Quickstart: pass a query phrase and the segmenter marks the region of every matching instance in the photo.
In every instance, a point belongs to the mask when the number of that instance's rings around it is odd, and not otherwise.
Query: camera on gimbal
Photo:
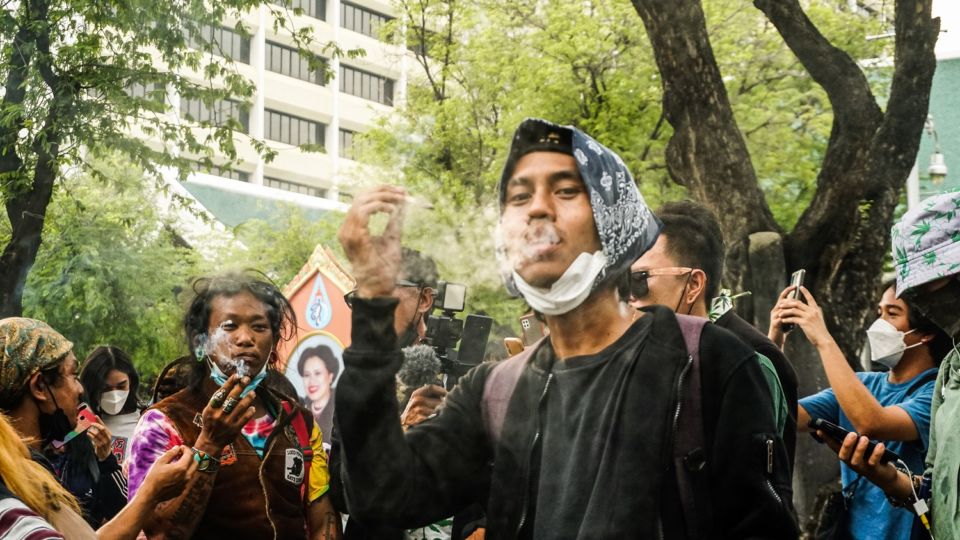
[[[487,341],[492,325],[492,318],[486,316],[472,314],[463,319],[457,318],[456,314],[464,311],[467,289],[465,285],[440,281],[434,299],[434,310],[439,310],[439,315],[429,314],[426,321],[426,340],[434,349],[441,362],[443,373],[446,379],[448,388],[452,387],[460,377],[473,367],[483,361]],[[459,341],[461,347],[455,349]]]

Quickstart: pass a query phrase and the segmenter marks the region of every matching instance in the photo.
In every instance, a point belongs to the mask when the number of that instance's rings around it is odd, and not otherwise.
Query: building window
[[[355,159],[354,144],[353,146],[354,138],[357,133],[353,131],[343,129],[339,129],[339,156],[348,159]]]
[[[339,76],[339,88],[342,92],[387,105],[393,106],[393,94],[394,80],[341,64]]]
[[[282,7],[293,9],[298,9],[302,10],[302,14],[311,17],[321,20],[326,20],[326,0],[276,0],[273,3]]]
[[[264,118],[265,138],[297,146],[308,145],[314,145],[323,150],[325,125],[322,123],[275,111],[268,109],[264,109]]]
[[[221,27],[204,26],[196,31],[200,34],[189,36],[188,45],[193,48],[211,53],[218,56],[249,64],[250,60],[250,39],[232,30]]]
[[[180,98],[180,113],[185,120],[199,123],[208,122],[213,126],[222,127],[231,119],[235,119],[245,132],[249,132],[249,114],[243,104],[230,100],[216,100],[212,106],[208,106],[199,99],[193,98]]]
[[[392,17],[377,12],[346,1],[341,1],[341,27],[375,38],[380,38],[379,33],[384,24],[392,20]]]
[[[264,185],[273,188],[316,197],[323,197],[325,192],[319,188],[298,183],[288,181],[273,177],[264,176]]]
[[[238,171],[231,168],[217,166],[213,165],[208,168],[198,162],[197,167],[197,171],[202,173],[243,182],[250,182],[250,173],[242,171]]]
[[[308,60],[296,49],[267,41],[265,52],[265,66],[267,70],[277,73],[320,85],[327,84],[322,70],[311,70]]]

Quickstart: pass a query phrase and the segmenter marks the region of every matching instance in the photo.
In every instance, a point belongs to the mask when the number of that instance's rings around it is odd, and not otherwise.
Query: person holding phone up
[[[784,337],[781,325],[792,324],[800,328],[820,356],[830,387],[818,393],[799,400],[797,430],[809,432],[808,424],[811,418],[821,418],[869,438],[887,441],[887,447],[901,456],[909,468],[921,471],[928,443],[931,398],[939,362],[950,349],[950,340],[937,326],[924,317],[905,300],[896,298],[894,285],[886,287],[878,304],[878,318],[867,330],[872,360],[888,367],[890,372],[855,372],[826,328],[821,309],[809,291],[801,285],[798,298],[794,293],[796,288],[792,285],[783,291],[771,313],[770,340],[782,345]],[[893,508],[882,490],[869,482],[860,480],[859,475],[845,463],[840,467],[844,491],[850,498],[845,526],[851,538],[892,539],[910,539],[914,523],[912,514]]]

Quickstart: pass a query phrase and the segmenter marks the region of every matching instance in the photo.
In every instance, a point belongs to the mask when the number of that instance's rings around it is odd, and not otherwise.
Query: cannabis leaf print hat
[[[892,248],[897,277],[897,297],[908,289],[944,277],[960,273],[960,192],[950,192],[933,196],[923,201],[915,208],[909,211],[892,228]]]

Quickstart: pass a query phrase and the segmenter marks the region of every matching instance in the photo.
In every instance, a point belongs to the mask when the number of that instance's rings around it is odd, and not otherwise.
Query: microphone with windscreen
[[[442,368],[441,362],[432,346],[421,344],[402,349],[404,357],[403,363],[396,376],[397,380],[397,398],[402,411],[414,390],[430,384],[442,384],[441,374]]]

